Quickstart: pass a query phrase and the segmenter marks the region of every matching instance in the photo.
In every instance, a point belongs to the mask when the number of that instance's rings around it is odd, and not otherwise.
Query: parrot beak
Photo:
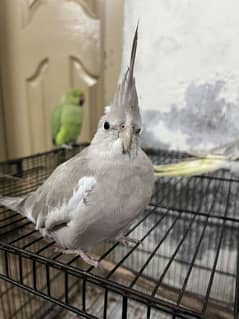
[[[131,148],[133,137],[133,129],[130,127],[126,127],[122,133],[121,132],[121,137],[123,149],[123,153],[129,153],[129,152]]]

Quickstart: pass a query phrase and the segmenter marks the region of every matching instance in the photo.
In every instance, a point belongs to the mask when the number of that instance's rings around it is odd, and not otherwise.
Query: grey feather
[[[17,198],[9,199],[0,198],[0,203],[20,212],[36,224],[36,228],[47,238],[53,239],[61,248],[74,250],[78,249],[89,250],[94,248],[96,244],[106,239],[113,239],[125,232],[129,225],[139,214],[143,212],[151,197],[152,193],[154,180],[152,163],[139,146],[137,131],[141,124],[141,120],[135,83],[134,73],[133,75],[137,45],[137,28],[136,30],[132,47],[130,65],[120,85],[110,111],[101,118],[97,131],[89,147],[84,150],[68,161],[57,167],[50,177],[46,180],[44,184],[25,198]],[[127,153],[124,152],[125,138],[130,139]],[[104,129],[104,121],[110,122],[110,129]]]
[[[130,65],[125,74],[123,77],[121,84],[119,85],[114,99],[113,106],[117,111],[119,114],[119,112],[124,113],[128,111],[129,112],[136,118],[140,118],[140,113],[138,103],[138,97],[135,83],[134,72],[134,68],[137,48],[138,34],[138,26],[137,26],[133,41],[133,43],[131,53]]]
[[[20,213],[24,215],[24,203],[26,199],[26,196],[18,197],[16,197],[0,196],[0,201],[1,205],[5,206]]]

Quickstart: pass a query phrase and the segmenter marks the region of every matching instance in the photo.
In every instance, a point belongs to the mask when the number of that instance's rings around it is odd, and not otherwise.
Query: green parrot
[[[79,89],[71,89],[61,98],[60,102],[56,106],[52,114],[51,125],[52,137],[52,141],[55,146],[64,146],[76,143],[77,139],[80,134],[82,126],[83,120],[83,112],[84,114],[83,108],[85,100],[83,92]]]

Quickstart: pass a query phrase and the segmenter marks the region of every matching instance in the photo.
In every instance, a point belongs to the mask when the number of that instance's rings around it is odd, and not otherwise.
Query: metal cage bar
[[[11,285],[0,287],[0,298],[5,319],[17,317],[20,313],[25,319],[24,308],[32,316],[42,318],[47,314],[53,313],[59,319],[63,308],[66,312],[72,312],[84,318],[111,318],[112,311],[117,312],[121,318],[132,318],[132,309],[146,318],[217,318],[222,319],[237,318],[239,313],[239,218],[237,214],[239,203],[237,196],[239,188],[239,180],[227,172],[219,171],[201,176],[182,178],[162,178],[156,180],[154,194],[150,203],[145,212],[128,231],[128,235],[133,236],[140,241],[131,247],[125,247],[118,243],[105,242],[97,248],[103,270],[98,270],[84,264],[79,256],[67,256],[54,251],[54,243],[45,241],[29,221],[12,211],[0,207],[0,280]],[[10,180],[3,181],[0,185],[0,194],[17,196],[34,190],[49,176],[56,166],[78,153],[86,145],[79,145],[70,150],[56,150],[8,162],[0,163],[0,172],[20,177],[17,181]],[[175,162],[185,157],[185,154],[175,152],[147,150],[154,163],[166,163]],[[25,297],[19,296],[13,311],[7,312],[12,306],[12,292],[17,287],[26,292]],[[33,295],[45,300],[44,307],[35,298],[32,302]]]

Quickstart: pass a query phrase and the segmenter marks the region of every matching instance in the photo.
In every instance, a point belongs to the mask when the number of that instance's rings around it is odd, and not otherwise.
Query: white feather
[[[51,211],[48,214],[46,221],[46,228],[49,229],[53,226],[51,225],[57,224],[57,221],[61,221],[70,222],[79,212],[80,208],[87,196],[92,190],[96,184],[96,180],[95,177],[91,176],[84,176],[86,177],[82,177],[79,181],[78,184],[74,190],[72,195],[68,200],[64,200],[62,206],[60,207],[55,208]]]
[[[32,208],[30,208],[25,211],[25,215],[31,222],[35,224],[35,220],[32,215]]]
[[[105,106],[104,110],[104,114],[108,114],[110,112],[111,108],[110,104],[109,106]]]

